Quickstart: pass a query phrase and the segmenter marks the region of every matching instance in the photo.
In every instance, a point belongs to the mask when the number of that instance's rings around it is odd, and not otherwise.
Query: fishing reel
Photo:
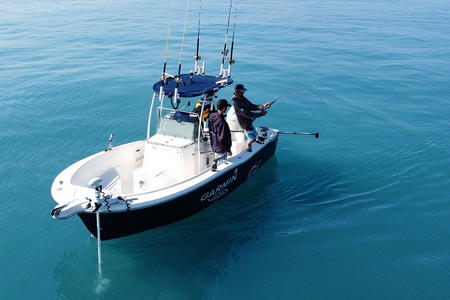
[[[267,133],[268,129],[267,127],[259,127],[257,131],[256,142],[262,144],[263,144],[267,137]]]
[[[257,143],[262,144],[263,144],[266,138],[266,137],[258,135],[257,134],[256,141]]]

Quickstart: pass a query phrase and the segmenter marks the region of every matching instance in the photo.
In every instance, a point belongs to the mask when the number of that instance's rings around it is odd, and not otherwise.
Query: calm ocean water
[[[323,100],[307,90],[282,98],[259,123],[284,130],[320,131],[321,138],[281,136],[276,154],[253,178],[228,197],[196,215],[181,222],[133,236],[103,243],[104,280],[99,282],[97,274],[96,240],[91,238],[78,217],[58,222],[49,216],[54,204],[49,191],[54,177],[69,164],[105,148],[110,132],[116,133],[115,145],[144,138],[152,85],[161,72],[166,37],[168,3],[155,1],[1,1],[0,8],[0,189],[3,204],[0,214],[0,299],[351,299],[442,299],[450,297],[450,17],[450,2],[438,0],[351,1],[324,0],[247,1],[238,3],[234,80],[246,84],[248,98],[260,103],[296,88],[313,89]],[[217,73],[227,20],[227,3],[203,0],[201,52],[210,73]],[[185,2],[177,1],[169,58],[170,72],[176,72]],[[192,69],[199,3],[192,0],[183,70]],[[219,95],[231,97],[230,88]]]

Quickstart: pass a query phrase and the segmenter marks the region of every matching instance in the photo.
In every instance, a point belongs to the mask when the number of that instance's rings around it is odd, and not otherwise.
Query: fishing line
[[[322,103],[323,105],[324,103],[323,98],[315,91],[311,89],[307,88],[298,88],[289,91],[277,97],[273,100],[271,101],[271,105],[272,104],[281,99],[291,94],[293,94],[302,91],[306,91],[310,92],[318,97]]]

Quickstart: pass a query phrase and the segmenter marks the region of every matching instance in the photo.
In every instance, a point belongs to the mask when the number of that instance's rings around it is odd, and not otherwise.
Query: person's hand
[[[265,116],[267,113],[267,111],[265,110],[262,111],[262,116]]]
[[[272,102],[268,102],[266,103],[262,106],[266,109],[270,108],[272,104],[270,103]]]
[[[228,151],[227,154],[228,156],[232,156],[232,152],[230,151]]]

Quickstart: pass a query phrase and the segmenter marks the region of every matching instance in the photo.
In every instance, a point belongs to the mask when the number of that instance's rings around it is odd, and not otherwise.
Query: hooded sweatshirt
[[[220,114],[216,111],[214,111],[209,114],[209,131],[211,143],[212,150],[216,153],[220,153],[229,152],[231,148],[232,143],[231,138],[231,133],[228,125],[225,119],[223,114]]]

